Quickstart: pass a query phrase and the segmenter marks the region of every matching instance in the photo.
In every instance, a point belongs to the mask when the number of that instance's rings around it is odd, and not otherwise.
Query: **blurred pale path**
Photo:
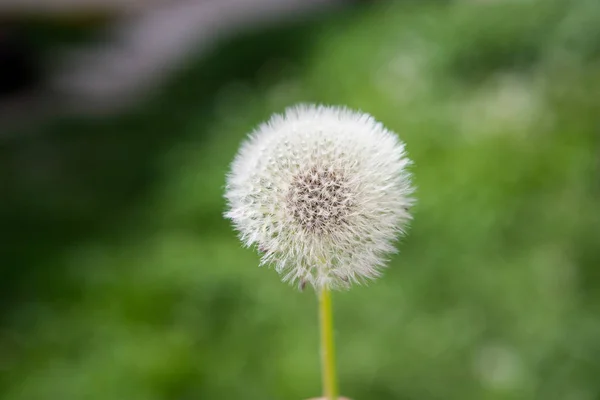
[[[20,14],[69,16],[103,14],[114,14],[114,21],[107,28],[103,39],[91,44],[59,53],[53,59],[54,66],[48,77],[49,94],[45,100],[44,107],[55,107],[59,104],[70,111],[83,112],[94,114],[120,111],[149,95],[151,90],[158,88],[174,73],[183,68],[187,60],[207,52],[221,40],[251,29],[271,24],[281,24],[287,21],[294,21],[311,14],[322,13],[347,2],[342,0],[159,0],[145,2],[127,0],[102,2],[89,0],[80,1],[58,0],[0,0],[0,15]],[[22,108],[32,108],[27,103]]]
[[[3,400],[78,400],[305,399],[321,393],[315,295],[283,285],[274,271],[257,267],[259,256],[241,247],[230,225],[222,217],[224,175],[243,138],[257,123],[299,101],[342,104],[371,113],[402,137],[412,160],[418,201],[410,230],[380,281],[334,295],[340,391],[353,400],[596,400],[600,392],[600,211],[597,204],[600,197],[600,2],[574,1],[380,3],[286,26],[274,27],[226,41],[178,73],[165,89],[124,114],[108,118],[60,118],[11,134],[0,144],[0,290],[2,311],[0,333],[0,395]]]
[[[128,13],[145,9],[153,6],[160,2],[165,3],[171,2],[171,0],[0,0],[0,15],[9,15],[22,14],[33,15],[48,14],[62,16],[75,15],[89,13],[102,13],[117,14]]]

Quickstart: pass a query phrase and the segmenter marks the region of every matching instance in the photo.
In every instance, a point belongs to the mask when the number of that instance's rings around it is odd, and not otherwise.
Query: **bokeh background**
[[[259,122],[297,102],[341,104],[373,114],[406,142],[418,191],[412,226],[381,280],[334,295],[341,393],[356,400],[500,399],[591,400],[600,399],[600,9],[598,0],[421,1],[324,3],[305,12],[283,6],[269,18],[237,30],[244,18],[236,19],[207,41],[187,46],[178,56],[177,68],[162,67],[141,89],[127,87],[131,100],[117,107],[121,93],[66,85],[61,62],[71,50],[97,52],[117,46],[123,59],[141,53],[111,37],[113,23],[122,29],[148,10],[95,12],[47,13],[8,7],[3,15],[0,121],[0,398],[7,400],[82,400],[303,399],[320,394],[316,296],[282,284],[274,270],[258,267],[258,254],[242,248],[228,222],[222,219],[224,176],[241,140]],[[87,69],[99,70],[110,84],[111,72],[99,57],[77,64],[84,83]],[[253,14],[235,7],[238,17]]]

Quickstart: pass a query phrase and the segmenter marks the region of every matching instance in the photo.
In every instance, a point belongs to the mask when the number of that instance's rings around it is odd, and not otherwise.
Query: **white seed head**
[[[404,145],[393,132],[389,131],[369,115],[338,107],[302,105],[287,109],[283,115],[276,115],[258,127],[242,145],[232,165],[228,176],[225,196],[228,202],[227,218],[231,219],[245,245],[257,247],[262,254],[261,264],[273,264],[285,281],[299,283],[301,289],[307,282],[316,288],[347,288],[353,282],[360,282],[377,277],[389,254],[395,252],[394,242],[403,231],[410,217],[408,211],[413,202],[410,175],[405,168],[411,163],[405,154]]]

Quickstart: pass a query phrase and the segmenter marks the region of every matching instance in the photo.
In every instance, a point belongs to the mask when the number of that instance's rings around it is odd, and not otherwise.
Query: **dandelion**
[[[413,202],[410,175],[406,168],[411,162],[406,156],[403,144],[395,134],[366,114],[339,107],[302,105],[287,109],[283,115],[276,115],[258,127],[241,147],[231,167],[226,186],[227,211],[225,216],[230,219],[245,246],[255,246],[262,254],[261,264],[272,264],[285,281],[297,284],[302,289],[308,283],[320,293],[324,369],[334,370],[330,290],[350,287],[352,283],[361,283],[379,276],[388,256],[396,251],[394,244],[410,219],[409,209]],[[336,399],[335,378],[331,376],[323,378],[329,398]]]
[[[226,197],[230,208],[225,215],[231,219],[245,245],[257,247],[262,254],[261,264],[273,264],[284,280],[301,284],[309,283],[316,288],[347,288],[353,282],[361,282],[379,276],[387,255],[395,251],[394,242],[410,218],[408,210],[412,203],[410,177],[406,169],[410,162],[405,153],[404,146],[397,137],[368,115],[336,107],[312,106],[298,106],[286,110],[284,115],[276,115],[256,129],[242,146],[233,163],[227,181]]]

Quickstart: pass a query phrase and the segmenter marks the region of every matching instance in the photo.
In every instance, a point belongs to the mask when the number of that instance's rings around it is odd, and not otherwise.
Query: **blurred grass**
[[[354,399],[596,399],[600,394],[600,319],[600,209],[600,96],[600,6],[594,1],[497,2],[488,4],[463,1],[447,4],[382,4],[307,23],[258,32],[223,44],[212,54],[193,63],[166,90],[127,115],[110,119],[52,121],[0,146],[0,234],[2,238],[2,325],[0,341],[3,398],[9,400],[70,399],[303,399],[319,393],[315,297],[281,284],[274,272],[257,268],[258,256],[240,246],[228,223],[222,219],[224,176],[241,140],[254,125],[290,104],[303,101],[343,104],[369,112],[402,137],[413,160],[419,199],[412,228],[382,280],[334,296],[342,393]]]

